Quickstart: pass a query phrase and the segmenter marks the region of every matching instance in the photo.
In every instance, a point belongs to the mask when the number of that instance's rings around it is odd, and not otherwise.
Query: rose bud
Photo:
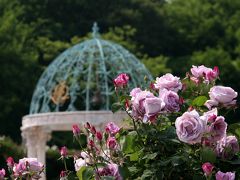
[[[115,87],[117,88],[121,87],[119,88],[122,88],[127,85],[127,84],[129,80],[129,76],[127,74],[123,73],[121,74],[120,74],[115,78],[113,82]]]
[[[64,145],[62,148],[61,146],[60,153],[62,157],[66,157],[67,155],[67,149]]]
[[[109,149],[116,149],[117,147],[117,142],[115,138],[113,137],[109,137],[107,141],[107,145]]]
[[[81,132],[81,131],[78,125],[77,126],[76,124],[72,126],[72,131],[74,135],[75,136],[79,135]]]
[[[96,134],[96,130],[94,126],[92,126],[90,132],[91,130],[91,133],[95,135]]]
[[[13,168],[14,164],[14,161],[12,157],[8,157],[6,161],[7,163],[7,165],[9,168]]]
[[[97,132],[96,135],[97,139],[100,141],[101,141],[103,137],[101,132]]]
[[[214,167],[211,163],[207,162],[202,165],[202,169],[204,172],[206,176],[208,176],[212,174],[212,171]]]

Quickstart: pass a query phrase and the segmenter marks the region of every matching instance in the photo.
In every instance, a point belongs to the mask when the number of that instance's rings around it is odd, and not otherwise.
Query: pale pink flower
[[[1,169],[0,172],[0,180],[3,180],[5,175],[6,175],[5,169]]]
[[[225,118],[223,116],[219,116],[214,120],[215,121],[211,123],[209,127],[209,133],[211,136],[212,141],[218,141],[222,139],[222,138],[226,136],[227,124],[225,121]]]
[[[237,138],[234,136],[227,136],[223,137],[219,142],[218,140],[216,148],[217,155],[223,159],[231,159],[238,151],[239,153],[239,146]]]
[[[173,91],[169,91],[165,89],[161,90],[160,91],[159,96],[165,104],[164,109],[165,111],[170,112],[176,112],[180,110],[180,106],[179,101],[180,103],[179,97],[177,93]]]
[[[206,119],[201,119],[204,117],[200,117],[197,111],[195,110],[194,110],[190,112],[186,112],[181,116],[177,118],[175,124],[176,128],[176,132],[179,139],[184,142],[187,143],[191,144],[200,143],[204,133],[205,133],[206,129]]]
[[[160,77],[157,77],[154,85],[156,89],[162,90],[163,89],[171,90],[172,91],[177,92],[182,89],[182,84],[179,77],[173,76],[172,74],[168,73]]]
[[[236,98],[238,94],[238,93],[233,90],[233,89],[229,87],[219,86],[215,86],[211,88],[209,94],[210,100],[206,101],[205,105],[210,109],[213,107],[220,105],[220,106],[227,107],[231,107],[235,105],[236,103],[235,97]]]
[[[119,132],[120,130],[120,129],[114,122],[110,122],[105,126],[105,130],[108,134],[109,133],[113,136]]]
[[[218,171],[215,176],[216,178],[216,180],[235,180],[235,173],[233,172],[228,172],[224,173],[220,171]]]
[[[123,179],[120,174],[118,169],[118,165],[113,163],[108,164],[106,167],[102,168],[99,168],[97,173],[99,173],[97,174],[101,177],[107,176],[111,176],[114,177],[115,180],[121,180]]]

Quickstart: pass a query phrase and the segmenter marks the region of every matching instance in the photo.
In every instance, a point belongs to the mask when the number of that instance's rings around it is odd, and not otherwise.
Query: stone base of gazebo
[[[72,131],[72,124],[78,124],[82,126],[87,122],[88,122],[94,125],[98,128],[102,129],[106,123],[112,121],[121,126],[122,124],[122,119],[126,118],[127,114],[124,112],[118,112],[114,114],[110,111],[78,111],[74,112],[59,112],[45,113],[29,115],[24,116],[22,120],[22,125],[21,129],[23,138],[26,143],[27,151],[27,157],[35,157],[46,166],[45,154],[47,141],[51,139],[51,131]],[[45,174],[41,179],[46,179]]]

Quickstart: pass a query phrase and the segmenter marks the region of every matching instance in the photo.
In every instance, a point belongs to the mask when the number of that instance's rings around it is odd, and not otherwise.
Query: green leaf
[[[129,169],[125,166],[119,166],[118,169],[120,174],[123,179],[127,179],[128,178],[130,173],[129,174]]]
[[[236,123],[228,125],[228,129],[229,131],[230,132],[236,136],[237,136],[238,139],[240,139],[240,123]]]
[[[200,96],[196,98],[192,101],[192,106],[199,106],[199,107],[204,105],[204,104],[207,100],[208,98],[205,96]]]
[[[136,148],[136,146],[137,132],[135,131],[133,131],[131,132],[122,139],[122,142],[123,146],[122,151],[127,154],[129,154],[135,152]]]
[[[130,161],[138,161],[139,157],[138,152],[134,152],[136,153],[133,153],[129,155],[130,157]]]
[[[114,113],[120,110],[123,106],[121,103],[118,102],[111,105],[113,106],[111,108],[113,113]]]
[[[85,134],[81,133],[78,137],[78,141],[81,147],[84,148],[87,146],[87,136]]]
[[[151,176],[152,178],[153,172],[149,170],[145,170],[143,173],[142,177],[141,175],[141,180],[146,180],[150,179]]]
[[[93,176],[94,172],[92,168],[93,167],[83,166],[82,166],[78,172],[77,170],[77,175],[79,179],[80,180],[90,180]]]
[[[150,153],[152,154],[147,154],[141,159],[147,159],[151,160],[155,159],[155,157],[159,154],[155,153]]]
[[[208,148],[203,148],[201,152],[201,159],[203,163],[206,162],[215,163],[216,161],[216,155],[212,149]]]
[[[112,176],[105,176],[101,177],[101,180],[115,180],[116,178]]]

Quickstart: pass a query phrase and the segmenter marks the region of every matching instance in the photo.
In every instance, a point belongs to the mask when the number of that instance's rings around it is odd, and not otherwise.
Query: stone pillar
[[[44,167],[46,167],[46,157],[45,153],[46,149],[46,144],[49,139],[50,141],[51,136],[51,132],[48,128],[44,127],[32,127],[24,130],[22,133],[23,138],[26,140],[27,152],[27,157],[33,157],[38,159],[38,161],[44,164]],[[43,174],[41,180],[45,180],[46,178],[46,169],[45,169]]]

